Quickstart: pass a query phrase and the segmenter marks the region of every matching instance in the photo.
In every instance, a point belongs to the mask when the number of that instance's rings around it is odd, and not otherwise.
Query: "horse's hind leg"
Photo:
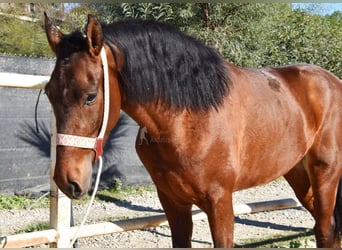
[[[170,228],[172,236],[172,243],[173,247],[178,248],[182,248],[191,247],[191,241],[193,225],[192,216],[192,204],[179,204],[169,199],[168,197],[158,190],[158,195],[161,203],[165,212]]]
[[[310,180],[307,172],[305,168],[305,164],[306,160],[305,158],[299,163],[285,175],[284,176],[287,181],[294,191],[296,195],[296,196],[303,206],[310,212],[312,216],[314,216],[313,197],[313,195]]]
[[[297,197],[303,205],[312,215],[315,219],[316,223],[314,230],[318,247],[340,247],[339,233],[335,224],[334,214],[337,188],[340,178],[339,176],[341,171],[337,162],[342,162],[323,157],[318,157],[314,150],[311,150],[309,154],[297,165],[284,176],[294,191]]]
[[[327,147],[322,146],[320,147],[316,147],[322,150],[311,150],[308,155],[308,167],[312,188],[314,200],[313,204],[314,210],[314,215],[316,222],[314,229],[317,243],[317,247],[330,247],[340,248],[340,243],[339,234],[335,220],[334,214],[338,184],[341,176],[341,156],[335,155],[337,151],[334,147],[330,147],[330,152],[326,151]]]

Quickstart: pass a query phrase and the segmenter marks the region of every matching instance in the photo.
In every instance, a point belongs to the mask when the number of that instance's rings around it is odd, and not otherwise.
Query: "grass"
[[[30,224],[23,229],[20,230],[14,233],[17,234],[28,233],[33,232],[46,230],[50,229],[50,226],[49,222],[35,222],[31,224]]]
[[[98,191],[96,195],[96,200],[109,200],[111,199],[120,200],[129,195],[139,195],[145,192],[155,191],[155,187],[152,185],[128,186],[124,186],[119,180],[115,180],[113,184],[111,189],[106,189]],[[44,208],[49,208],[49,198],[45,197],[40,199],[35,199],[29,198],[22,196],[13,195],[7,196],[9,195],[0,194],[0,209],[21,209]],[[90,199],[90,195],[88,195],[80,200],[74,200],[72,204],[82,204],[87,203]]]
[[[106,197],[114,199],[122,199],[129,195],[140,195],[146,192],[151,192],[156,191],[156,189],[154,185],[150,184],[135,186],[126,186],[122,184],[120,180],[116,179],[113,182],[112,187],[109,189],[99,190],[96,196],[97,199],[100,199],[100,197]]]
[[[270,237],[253,240],[247,240],[242,243],[236,245],[235,247],[244,248],[311,248],[316,246],[315,239],[312,228],[307,230],[299,233],[284,232],[283,234]]]
[[[0,209],[20,209],[41,208],[45,208],[49,206],[49,198],[46,197],[41,199],[34,199],[21,196],[17,196],[15,195],[11,196],[7,196],[2,194],[0,194]]]

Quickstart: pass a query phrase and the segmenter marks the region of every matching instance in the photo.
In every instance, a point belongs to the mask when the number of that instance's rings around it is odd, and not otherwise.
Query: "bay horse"
[[[340,247],[342,195],[342,81],[327,70],[313,65],[302,64],[263,68],[242,68],[225,61],[216,50],[164,23],[134,20],[117,22],[112,24],[100,24],[95,16],[89,15],[84,34],[79,31],[64,35],[45,14],[45,29],[48,41],[57,58],[55,67],[45,90],[54,110],[58,134],[84,138],[97,138],[104,119],[108,116],[103,139],[104,143],[117,122],[121,108],[137,122],[147,140],[140,140],[138,132],[136,151],[152,178],[171,230],[173,247],[191,247],[192,227],[191,209],[194,203],[207,214],[213,241],[215,247],[232,247],[234,222],[232,192],[269,182],[283,175],[305,208],[311,213],[315,220],[314,231],[318,247]],[[92,165],[101,154],[102,138],[91,147],[63,144],[58,144],[54,179],[60,189],[72,199],[80,199],[86,194],[91,182]],[[104,83],[107,76],[109,84],[109,114],[104,114],[105,90]]]

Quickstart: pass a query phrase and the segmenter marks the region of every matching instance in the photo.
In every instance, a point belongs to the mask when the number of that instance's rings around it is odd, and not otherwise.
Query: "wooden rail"
[[[11,73],[7,73],[1,72],[0,75],[0,87],[5,87],[24,88],[39,89],[43,89],[46,84],[49,80],[51,76],[31,75],[23,74]]]
[[[123,232],[159,226],[168,224],[165,214],[157,215],[130,219],[112,222],[103,222],[94,224],[86,225],[79,232],[78,238],[82,238]],[[31,233],[27,233],[19,235],[8,236],[0,238],[0,247],[5,248],[16,248],[47,243],[53,244],[58,242],[63,238],[66,242],[62,244],[67,247],[78,229],[78,227],[71,227],[60,230],[60,233],[54,229]],[[266,211],[297,207],[302,205],[295,199],[290,198],[286,199],[283,199],[259,202],[234,205],[234,215],[238,215]],[[208,219],[205,213],[199,210],[193,210],[193,221],[197,220]]]

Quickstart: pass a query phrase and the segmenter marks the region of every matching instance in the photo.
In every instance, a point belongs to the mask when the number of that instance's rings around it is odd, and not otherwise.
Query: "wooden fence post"
[[[64,194],[59,190],[56,184],[53,179],[55,165],[56,159],[56,133],[57,135],[55,117],[53,112],[51,112],[51,139],[50,172],[50,228],[55,229],[58,233],[57,238],[55,243],[50,243],[50,247],[64,248],[69,247],[70,242],[70,238],[69,231],[70,233],[71,207],[71,200]]]

